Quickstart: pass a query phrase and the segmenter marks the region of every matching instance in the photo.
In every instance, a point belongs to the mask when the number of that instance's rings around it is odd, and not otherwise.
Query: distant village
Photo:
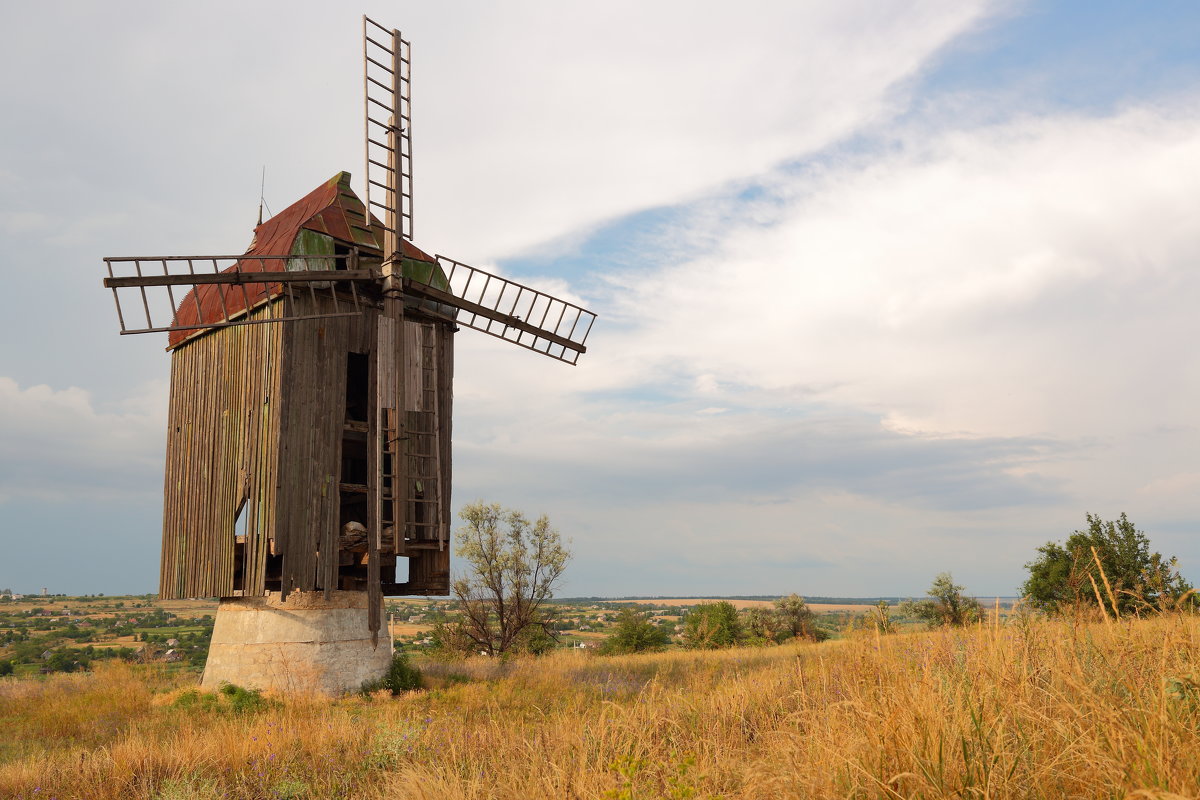
[[[93,662],[109,659],[163,663],[178,669],[200,670],[204,666],[213,630],[217,604],[215,599],[161,601],[154,595],[119,596],[54,594],[44,589],[36,593],[0,590],[0,675],[66,672],[89,669]],[[555,600],[552,627],[558,637],[557,647],[583,649],[598,648],[611,633],[621,609],[633,604],[672,642],[679,638],[690,601],[586,599]],[[387,631],[395,647],[419,655],[437,648],[436,626],[456,612],[456,603],[452,599],[417,598],[386,601]],[[852,610],[836,610],[818,614],[817,621],[833,635],[856,616]]]

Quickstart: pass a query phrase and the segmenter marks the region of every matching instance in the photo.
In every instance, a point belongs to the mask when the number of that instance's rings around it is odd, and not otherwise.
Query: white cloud
[[[372,17],[401,27],[413,42],[417,242],[472,262],[527,248],[640,207],[680,201],[729,180],[741,179],[843,136],[894,108],[896,86],[915,75],[945,43],[986,18],[989,0],[800,4],[766,1],[735,6],[710,2],[567,4],[525,0],[501,4],[475,2],[396,9],[388,4],[368,3]],[[55,208],[64,221],[103,208],[140,214],[112,221],[129,248],[226,250],[244,244],[253,222],[261,167],[267,166],[267,201],[276,212],[340,169],[351,169],[362,183],[361,56],[358,19],[343,8],[312,2],[286,5],[219,2],[202,5],[76,6],[71,31],[54,26],[54,9],[29,6],[9,22],[33,33],[10,42],[0,59],[0,88],[12,113],[0,136],[7,150],[24,152],[29,191],[11,201]],[[47,45],[37,32],[53,30],[56,45],[90,66],[82,73],[69,61],[45,62],[33,81],[24,69]]]
[[[644,320],[621,346],[626,375],[633,359],[646,381],[667,362],[709,384],[714,380],[767,389],[801,383],[826,386],[820,397],[892,416],[919,430],[997,435],[1081,435],[1146,426],[1147,420],[1188,418],[1185,397],[1194,396],[1198,375],[1192,361],[1181,357],[1200,288],[1194,266],[1200,253],[1193,229],[1200,201],[1200,116],[1135,110],[1109,119],[1044,119],[945,134],[914,133],[903,151],[826,172],[800,195],[780,177],[777,224],[732,229],[718,251],[655,276],[626,275],[617,298],[624,317]]]
[[[1189,494],[1200,439],[1191,408],[1200,377],[1191,349],[1200,290],[1194,223],[1200,208],[1200,115],[1188,105],[1172,112],[1142,107],[1113,116],[1024,119],[998,126],[906,133],[901,146],[804,173],[773,176],[767,203],[746,213],[754,223],[724,229],[711,253],[671,268],[617,275],[580,368],[526,363],[531,356],[459,337],[461,485],[555,500],[580,525],[606,537],[588,556],[602,559],[621,529],[648,554],[700,550],[729,566],[728,581],[744,588],[756,570],[742,564],[748,547],[828,560],[830,573],[846,580],[849,561],[888,551],[874,575],[897,569],[910,576],[961,566],[981,591],[1011,593],[1034,545],[1067,534],[1087,510],[1112,518],[1124,509],[1194,572],[1200,552],[1176,524],[1195,510]],[[763,534],[791,516],[829,534],[825,550]],[[880,550],[881,536],[901,538],[896,551]]]
[[[521,250],[567,251],[603,222],[658,204],[693,204],[643,269],[622,276],[597,263],[591,277],[608,279],[587,355],[572,369],[465,330],[459,337],[455,492],[552,512],[581,541],[576,569],[582,591],[748,591],[793,567],[812,580],[779,588],[830,592],[919,591],[942,568],[981,591],[1010,588],[1033,545],[1068,532],[1088,509],[1110,517],[1123,510],[1154,535],[1153,520],[1187,521],[1198,440],[1192,409],[1200,381],[1190,350],[1197,296],[1198,122],[1195,101],[1130,110],[1111,117],[1049,116],[981,126],[961,111],[896,127],[911,84],[945,46],[998,14],[994,2],[646,3],[595,6],[533,2],[436,4],[403,11],[375,2],[371,16],[402,25],[415,44],[417,243],[481,265]],[[95,398],[125,395],[120,380],[162,373],[159,347],[105,336],[79,335],[97,330],[101,254],[237,250],[247,242],[265,162],[268,204],[276,211],[344,167],[361,176],[358,23],[339,7],[312,3],[270,4],[75,6],[70,30],[54,25],[55,8],[26,5],[13,27],[49,32],[90,69],[49,61],[32,81],[23,70],[46,46],[30,34],[0,54],[0,91],[10,112],[0,127],[0,144],[23,159],[0,170],[0,224],[8,236],[0,310],[13,325],[41,330],[40,349],[9,335],[0,385],[0,497],[103,498],[122,492],[148,500],[159,493],[166,394],[160,382],[109,408]],[[44,320],[48,269],[63,269],[61,318]],[[582,284],[522,278],[564,297],[585,293]],[[1180,534],[1163,552],[1200,551]]]
[[[23,388],[10,378],[0,377],[0,449],[4,454],[0,471],[0,501],[36,499],[75,502],[88,499],[110,500],[122,496],[144,500],[156,500],[160,489],[166,418],[166,386],[160,382],[142,386],[118,407],[107,410],[97,409],[89,392],[75,386],[59,390],[42,384]]]

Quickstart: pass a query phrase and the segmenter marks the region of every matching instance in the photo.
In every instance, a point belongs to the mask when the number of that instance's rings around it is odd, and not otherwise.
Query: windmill
[[[443,256],[431,256],[414,245],[410,46],[402,36],[363,16],[365,202],[356,196],[344,171],[257,227],[250,248],[242,255],[104,258],[122,334],[167,332],[171,363],[160,592],[161,598],[221,597],[204,685],[227,680],[244,685],[338,691],[380,674],[391,656],[379,643],[383,596],[449,594],[449,546],[453,333],[465,326],[572,365],[582,356],[595,315],[578,305]]]

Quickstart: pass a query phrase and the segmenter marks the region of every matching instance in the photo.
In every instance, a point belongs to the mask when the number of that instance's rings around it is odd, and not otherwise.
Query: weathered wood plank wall
[[[285,595],[293,590],[337,589],[340,500],[341,447],[345,414],[347,361],[349,352],[369,353],[376,314],[368,312],[356,317],[296,321],[283,325],[283,378],[281,384],[283,407],[280,426],[277,549],[283,555],[281,592]],[[313,310],[319,313],[321,299]]]
[[[367,310],[359,316],[218,329],[188,342],[173,352],[160,595],[169,598],[264,594],[269,556],[278,555],[282,593],[338,588],[342,453],[348,353],[374,353],[377,310]],[[388,590],[419,594],[447,593],[449,584],[449,531],[451,526],[453,326],[440,323],[422,331],[420,322],[406,320],[403,351],[396,353],[397,378],[402,381],[405,410],[436,418],[437,486],[440,530],[420,529],[420,538],[444,541],[440,548],[413,550],[410,555],[408,585],[390,585]],[[247,525],[241,565],[235,565],[235,522],[244,503]],[[422,374],[422,347],[430,330],[435,338],[433,376]],[[280,303],[254,311],[253,317],[281,314]],[[378,483],[378,464],[374,464],[367,481]],[[240,567],[242,585],[234,586],[235,567]],[[433,393],[424,391],[426,381],[432,381]],[[312,312],[324,310],[319,299]]]
[[[164,522],[159,595],[165,599],[234,595],[235,521],[245,504],[246,534],[242,568],[245,594],[260,594],[274,523],[277,460],[273,457],[278,429],[281,333],[279,324],[224,328],[191,341],[173,352],[164,494]],[[278,303],[253,311],[254,319],[278,314]]]

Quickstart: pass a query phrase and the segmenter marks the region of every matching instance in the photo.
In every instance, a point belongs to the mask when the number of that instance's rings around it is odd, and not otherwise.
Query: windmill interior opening
[[[340,509],[339,520],[338,589],[366,589],[367,581],[366,567],[368,550],[367,533],[369,521],[368,493],[371,487],[368,447],[369,434],[371,359],[368,353],[348,352],[346,356],[345,415],[342,434],[339,485]]]
[[[245,558],[244,553],[247,534],[247,501],[243,498],[237,510],[233,527],[235,554],[234,562],[233,585],[235,592],[242,592],[245,587]]]

